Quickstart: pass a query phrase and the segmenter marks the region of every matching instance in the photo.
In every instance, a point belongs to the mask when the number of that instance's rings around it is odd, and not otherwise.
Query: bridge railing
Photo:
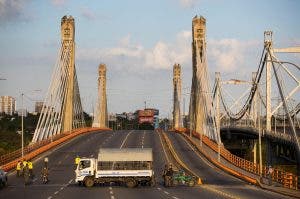
[[[289,135],[291,134],[286,133],[282,130],[278,130],[266,131],[266,129],[262,128],[262,136],[263,136],[267,135],[272,137],[282,139],[291,142],[293,142],[293,136]],[[228,123],[221,125],[221,128],[231,128],[235,127],[247,129],[252,129],[257,132],[259,132],[259,129],[253,125],[248,126],[247,123],[242,123],[242,122],[240,123],[232,123],[230,124]]]
[[[75,129],[70,132],[66,132],[53,136],[49,138],[35,143],[29,144],[29,145],[24,147],[24,157],[26,157],[26,155],[46,145],[56,141],[62,138],[75,132],[87,130],[89,130],[92,128],[82,128],[78,129]],[[0,156],[0,166],[3,165],[4,165],[15,160],[22,157],[22,150],[20,149],[17,150],[12,152],[4,155]]]
[[[222,146],[221,145],[220,154],[221,156],[229,162],[237,167],[238,167],[248,172],[258,175],[258,178],[260,175],[260,169],[259,164],[255,163],[239,157],[233,154]],[[275,168],[273,173],[272,174],[272,180],[281,184],[285,187],[287,188],[294,189],[298,189],[298,176],[288,172],[278,169]],[[213,150],[217,153],[218,153],[218,144],[207,137],[203,135],[202,134],[202,139],[203,143]],[[262,177],[268,178],[268,167],[264,165],[263,164],[262,171]],[[192,135],[197,138],[200,139],[200,134],[194,131],[193,130]],[[190,131],[186,129],[183,131],[182,130],[179,132],[183,132],[189,136],[190,132]]]

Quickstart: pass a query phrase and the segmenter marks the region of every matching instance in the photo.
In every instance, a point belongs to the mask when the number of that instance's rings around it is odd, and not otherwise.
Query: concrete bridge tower
[[[96,104],[97,104],[95,117],[94,118],[93,127],[95,127],[104,128],[108,126],[107,124],[108,120],[107,107],[106,85],[106,65],[104,64],[100,64],[98,70],[99,75],[98,80],[98,100]]]
[[[192,21],[192,61],[193,67],[192,84],[191,91],[189,112],[190,122],[190,126],[189,128],[199,133],[207,136],[214,140],[218,141],[219,137],[216,128],[215,120],[214,115],[214,111],[212,105],[212,101],[211,90],[209,85],[209,81],[207,65],[206,46],[206,19],[201,16],[195,16]]]
[[[62,49],[62,57],[64,57],[63,55],[69,55],[69,57],[65,62],[64,66],[62,67],[66,67],[67,71],[66,84],[66,96],[62,112],[63,117],[63,121],[62,128],[63,132],[67,131],[71,131],[73,128],[72,123],[73,125],[73,118],[74,112],[73,114],[74,90],[75,68],[75,26],[74,19],[72,16],[66,17],[68,16],[64,16],[61,20],[61,29]]]
[[[174,88],[173,99],[173,128],[176,129],[180,128],[181,126],[181,113],[180,109],[181,95],[181,67],[179,64],[175,64],[173,67],[173,84]]]

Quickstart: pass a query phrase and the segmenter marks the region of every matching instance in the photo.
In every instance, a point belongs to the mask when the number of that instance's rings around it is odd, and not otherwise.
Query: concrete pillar
[[[67,85],[66,96],[65,101],[63,107],[63,121],[62,128],[63,132],[67,131],[71,131],[73,128],[73,118],[74,112],[73,108],[74,98],[74,89],[75,67],[75,41],[74,43],[75,37],[75,26],[74,19],[72,16],[66,17],[68,16],[64,16],[61,20],[61,35],[63,48],[62,51],[62,55],[69,56],[69,60],[66,61],[64,66],[62,67],[66,67],[67,71],[68,71],[67,76],[68,74],[67,81]]]
[[[173,128],[176,129],[180,128],[181,122],[180,104],[181,100],[181,67],[179,64],[175,64],[173,67],[173,89],[174,87],[173,96]]]
[[[95,127],[104,128],[108,126],[108,120],[107,105],[106,86],[106,65],[104,64],[100,64],[98,70],[99,77],[98,78],[98,101],[96,109],[96,114],[94,118],[93,127]]]
[[[192,103],[193,111],[193,130],[194,130],[202,134],[204,129],[203,127],[204,121],[204,106],[205,102],[203,99],[201,91],[203,92],[203,86],[200,81],[201,76],[200,71],[204,71],[202,67],[206,67],[206,54],[205,56],[206,42],[205,38],[206,32],[206,20],[203,16],[199,17],[195,16],[192,22],[192,38],[193,36],[192,44],[192,53],[193,71],[192,94],[193,99]]]
[[[270,53],[267,53],[266,72],[266,129],[267,131],[271,131],[271,119],[272,115],[271,110],[271,81],[272,75],[271,73],[272,69],[272,65],[270,55]],[[265,41],[264,41],[266,50],[267,49],[268,51],[270,47],[271,49],[272,43],[272,31],[265,31],[264,34]]]
[[[257,140],[254,140],[253,153],[253,161],[255,165],[257,162]]]

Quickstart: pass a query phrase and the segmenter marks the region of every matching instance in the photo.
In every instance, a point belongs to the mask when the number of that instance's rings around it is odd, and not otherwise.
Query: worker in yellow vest
[[[28,166],[29,172],[31,178],[33,178],[33,165],[31,161],[29,161],[27,162]]]
[[[18,178],[21,174],[20,175],[21,169],[21,161],[18,161],[17,165],[16,166],[17,176]]]
[[[75,168],[76,170],[78,163],[79,165],[80,159],[78,155],[77,155],[75,159]]]
[[[25,158],[22,162],[22,173],[24,176],[24,170],[27,164],[27,162]]]

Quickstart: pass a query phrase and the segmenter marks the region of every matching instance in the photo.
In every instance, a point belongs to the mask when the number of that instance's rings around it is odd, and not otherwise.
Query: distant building
[[[15,111],[16,107],[16,102],[14,98],[10,96],[1,96],[0,99],[0,112],[3,113],[10,115],[13,115]]]
[[[41,113],[43,106],[43,102],[41,101],[39,101],[35,103],[35,112],[37,113]]]

